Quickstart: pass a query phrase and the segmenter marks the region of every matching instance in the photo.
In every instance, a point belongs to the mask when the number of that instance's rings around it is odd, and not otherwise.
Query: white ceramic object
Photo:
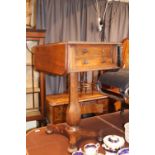
[[[118,150],[124,146],[125,142],[124,138],[116,135],[109,135],[103,138],[103,143],[105,144],[102,145],[105,150],[106,154],[107,155],[117,155]]]
[[[129,122],[128,122],[124,125],[125,131],[125,139],[129,144]]]
[[[100,146],[100,144],[99,143],[95,144],[93,143],[89,143],[85,145],[84,146],[84,155],[98,155],[98,149]]]

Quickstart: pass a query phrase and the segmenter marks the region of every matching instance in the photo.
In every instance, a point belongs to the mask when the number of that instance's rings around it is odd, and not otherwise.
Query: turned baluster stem
[[[70,96],[69,99],[70,101],[67,109],[66,118],[66,122],[67,122],[69,126],[74,127],[78,127],[79,123],[80,123],[81,111],[80,105],[78,101],[78,73],[70,73],[70,82],[69,86],[70,84],[70,90],[69,88],[70,94],[69,92]]]

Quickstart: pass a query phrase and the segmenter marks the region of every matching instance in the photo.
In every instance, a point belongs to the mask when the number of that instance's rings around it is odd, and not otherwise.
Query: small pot
[[[105,143],[101,146],[105,149],[106,152],[106,155],[117,155],[118,150],[123,147],[125,142],[124,138],[116,135],[109,135],[103,138],[103,143]]]
[[[98,153],[98,149],[100,146],[100,144],[99,143],[95,144],[93,143],[89,143],[85,145],[84,146],[84,155],[97,155]]]

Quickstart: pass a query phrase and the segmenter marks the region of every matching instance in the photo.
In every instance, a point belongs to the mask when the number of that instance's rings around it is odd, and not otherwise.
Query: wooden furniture
[[[78,43],[74,42],[67,42],[63,43],[56,43],[38,46],[34,48],[35,56],[34,62],[37,70],[45,72],[52,74],[61,75],[68,74],[66,73],[80,72],[96,70],[103,70],[118,69],[118,56],[119,58],[120,54],[118,51],[120,44],[116,44],[112,43],[111,44],[105,43],[106,44],[100,43],[92,43],[82,42]]]
[[[37,70],[40,71],[52,74],[60,75],[69,74],[69,104],[67,108],[66,121],[69,126],[63,129],[68,134],[69,138],[69,147],[67,151],[72,152],[77,149],[76,143],[81,136],[96,136],[95,132],[88,132],[84,130],[79,128],[79,126],[81,115],[81,110],[78,97],[78,75],[77,77],[78,72],[83,72],[97,70],[109,70],[118,69],[121,64],[121,44],[111,43],[105,43],[73,42],[65,42],[61,43],[56,43],[44,45],[36,46],[33,49],[35,57],[34,58],[34,64]],[[49,133],[53,132],[53,126],[48,126],[47,132]]]
[[[122,48],[123,46],[122,51],[122,64],[123,66],[122,67],[126,69],[129,69],[129,39],[127,38],[123,40],[122,43]]]
[[[45,119],[44,114],[44,105],[45,101],[44,88],[45,83],[44,75],[41,71],[40,73],[36,71],[35,71],[34,67],[33,56],[32,47],[38,45],[44,44],[45,32],[44,30],[40,30],[26,29],[26,121],[30,121],[35,120],[40,121]]]
[[[64,94],[47,95],[46,98],[46,109],[48,121],[53,124],[62,123],[66,121],[66,110],[69,103],[69,94],[67,93],[62,93]],[[97,115],[100,114],[107,113],[108,111],[108,97],[105,95],[103,95],[98,92],[92,91],[94,92],[84,93],[80,93],[79,91],[78,96],[81,107],[81,114],[92,114],[92,113]]]
[[[26,134],[26,147],[27,155],[69,155],[71,154],[67,152],[68,144],[68,139],[65,137],[59,134],[54,134],[50,135],[50,136],[45,133],[46,129],[46,127],[41,127],[43,128],[34,129],[30,131]],[[89,118],[83,119],[81,120],[80,127],[88,129],[93,130],[98,133],[98,131],[101,131],[101,134],[97,136],[105,137],[106,135],[110,135],[115,134],[121,136],[125,138],[124,127],[123,127],[125,123],[129,122],[129,111],[125,110],[122,116],[119,112],[118,112],[106,114]],[[92,142],[97,143],[97,137],[93,138],[89,138],[89,139],[83,138],[77,143],[79,149],[80,147],[83,151],[83,146],[87,143],[88,143]],[[101,146],[99,149],[99,153],[105,153],[104,149]],[[127,147],[130,145],[126,142],[125,147]],[[103,133],[102,131],[101,129],[103,129]],[[102,141],[101,144],[103,143]]]

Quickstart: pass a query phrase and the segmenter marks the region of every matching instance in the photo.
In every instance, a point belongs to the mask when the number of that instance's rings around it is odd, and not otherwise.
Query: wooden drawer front
[[[71,56],[70,57],[71,62],[70,67],[71,71],[83,71],[103,69],[108,69],[112,68],[117,67],[117,47],[114,45],[72,45],[70,50],[72,50],[73,51],[69,52]]]
[[[57,106],[53,107],[53,124],[61,123],[66,121],[66,115],[67,105],[60,105],[62,106]]]
[[[80,102],[81,106],[81,114],[88,114],[93,113],[98,115],[100,114],[107,113],[108,111],[108,100],[106,97],[105,99],[101,99],[97,100],[89,101]],[[47,116],[50,123],[54,124],[61,123],[65,122],[66,118],[66,115],[67,105],[51,106],[51,105],[47,103],[46,105],[47,111]]]

